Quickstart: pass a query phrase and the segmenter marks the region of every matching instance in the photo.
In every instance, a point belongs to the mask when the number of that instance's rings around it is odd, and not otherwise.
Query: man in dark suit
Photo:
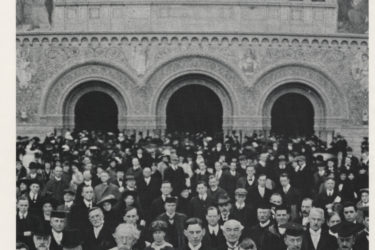
[[[64,236],[64,232],[63,232],[65,227],[66,213],[63,211],[52,211],[51,214],[51,221],[50,219],[51,227],[51,237],[50,250],[63,250],[62,241],[62,240]]]
[[[236,161],[232,161],[229,166],[229,171],[226,171],[224,174],[223,179],[224,177],[223,182],[224,188],[231,199],[234,200],[234,194],[236,187],[238,181],[241,176],[237,170],[237,163]]]
[[[214,206],[212,206],[207,209],[206,217],[207,225],[205,228],[206,233],[205,234],[203,238],[203,242],[209,247],[215,248],[215,249],[224,244],[225,244],[225,239],[222,231],[219,224],[220,216],[218,208]]]
[[[207,195],[207,183],[203,181],[199,181],[196,186],[197,193],[198,195],[192,198],[190,202],[188,215],[190,216],[188,217],[195,217],[200,218],[203,222],[208,207],[214,205],[214,201],[211,197]]]
[[[354,250],[368,250],[369,248],[369,212],[368,208],[364,208],[366,209],[363,209],[363,220],[362,224],[365,226],[364,230],[363,230],[357,235],[355,243],[353,247]]]
[[[244,228],[249,228],[253,226],[257,223],[256,216],[256,208],[250,206],[245,202],[247,193],[246,189],[242,188],[237,188],[235,192],[235,202],[232,209],[233,217],[235,220],[242,221]]]
[[[93,180],[92,175],[92,174],[90,170],[86,170],[83,172],[83,176],[84,182],[77,186],[76,194],[78,194],[75,198],[76,200],[74,201],[81,200],[82,200],[82,195],[81,197],[82,190],[84,186],[90,186],[93,188],[99,184],[100,184],[100,180],[95,178]]]
[[[257,183],[255,175],[256,171],[255,170],[255,165],[251,164],[246,167],[246,176],[244,176],[240,177],[237,183],[237,188],[242,188],[246,189],[249,194],[250,190],[250,189],[255,188],[257,185]]]
[[[88,212],[93,206],[94,208],[94,203],[93,199],[94,193],[93,188],[90,186],[84,186],[81,195],[83,199],[76,200],[72,206],[71,210],[68,216],[68,223],[70,227],[80,229],[82,233],[83,232],[84,232],[86,228],[90,225],[90,223],[88,219]]]
[[[225,195],[224,196],[220,196],[217,203],[220,213],[219,225],[222,225],[227,221],[234,218],[233,213],[231,201],[229,197],[230,196]]]
[[[337,249],[337,243],[335,237],[329,234],[328,231],[321,229],[324,222],[324,210],[321,208],[317,208],[313,207],[310,211],[309,218],[309,228],[305,232],[303,237],[302,246],[302,250],[320,250],[333,249]]]
[[[247,198],[250,203],[251,201],[251,205],[253,205],[253,207],[257,208],[259,205],[260,204],[269,202],[269,200],[272,194],[272,191],[266,188],[266,182],[267,176],[264,174],[260,174],[257,179],[257,186],[249,191]]]
[[[207,244],[206,242],[202,241],[204,236],[206,232],[203,226],[203,225],[202,221],[198,218],[193,217],[186,220],[184,224],[184,236],[186,236],[187,241],[185,245],[181,245],[178,249],[185,250],[212,250]]]
[[[40,194],[40,188],[41,186],[38,180],[36,179],[32,179],[34,180],[30,180],[29,185],[30,192],[29,193],[27,197],[28,197],[29,201],[29,210],[30,214],[32,214],[36,216],[41,216],[42,208],[42,198]]]
[[[65,189],[69,188],[69,183],[65,181],[62,177],[63,172],[61,167],[60,166],[56,166],[54,170],[54,178],[49,180],[46,185],[44,189],[44,194],[46,195],[50,195],[57,201],[59,205],[64,203],[63,197],[64,191]]]
[[[114,240],[112,236],[112,229],[105,223],[103,211],[98,207],[94,207],[89,210],[89,220],[91,224],[85,232],[83,250],[100,250],[109,249],[115,246]]]
[[[160,194],[161,183],[160,182],[155,176],[152,176],[152,171],[150,167],[146,166],[145,168],[144,166],[142,178],[138,179],[137,184],[137,189],[138,191],[140,204],[142,209],[145,216],[145,220],[149,223],[151,222],[151,212],[154,208],[152,207],[152,203]]]
[[[203,181],[206,183],[208,183],[210,174],[207,169],[206,163],[203,160],[198,163],[198,168],[194,173],[194,174],[191,179],[191,184],[192,190],[196,190],[197,184],[202,181]]]
[[[33,215],[28,212],[29,206],[29,201],[27,197],[22,196],[18,199],[17,203],[17,207],[18,211],[16,219],[16,240],[22,242],[26,243],[29,246],[33,246],[33,242],[32,235],[40,223],[38,219],[39,218],[34,215]]]
[[[307,165],[305,156],[301,155],[294,158],[298,165],[293,174],[292,183],[292,185],[300,191],[301,195],[301,197],[307,197],[311,196],[313,189],[313,175],[312,170],[310,165]]]
[[[292,220],[294,220],[298,218],[298,205],[300,201],[299,195],[297,191],[294,187],[291,186],[290,182],[290,178],[288,174],[286,173],[282,173],[279,178],[281,187],[280,188],[278,192],[282,195],[283,201],[283,202],[286,206],[290,207]]]
[[[170,243],[176,248],[183,246],[185,246],[184,227],[185,222],[187,218],[187,216],[183,214],[179,213],[176,212],[176,207],[177,199],[173,197],[167,197],[165,203],[165,213],[163,213],[157,217],[158,220],[162,220],[166,222],[168,226],[167,231],[166,237],[166,241]]]
[[[217,203],[219,195],[220,196],[227,195],[226,191],[221,187],[219,186],[219,182],[216,176],[215,175],[211,175],[209,178],[209,183],[208,181],[209,187],[207,192],[208,196],[212,197],[213,201],[214,199],[215,204]]]
[[[281,226],[285,231],[285,236],[283,240],[283,242],[285,245],[285,250],[301,250],[303,237],[304,230],[303,226],[297,223],[290,222]]]
[[[282,249],[283,245],[282,242],[277,235],[273,233],[274,229],[274,225],[271,220],[271,211],[269,203],[263,203],[258,206],[257,210],[257,214],[258,224],[250,228],[249,232],[245,232],[244,235],[245,237],[249,237],[254,240],[258,248],[262,250],[275,250]]]
[[[185,174],[183,170],[178,164],[179,161],[177,156],[172,154],[171,159],[171,163],[168,167],[164,172],[164,180],[168,180],[172,185],[173,190],[172,193],[173,196],[179,196],[185,185]]]
[[[218,182],[218,186],[224,189],[225,189],[225,175],[223,169],[222,170],[223,166],[222,163],[218,161],[217,160],[214,164],[215,172],[215,174],[214,174]]]
[[[332,206],[334,202],[340,202],[341,200],[341,196],[340,198],[339,194],[335,188],[335,182],[334,178],[330,177],[327,177],[324,183],[324,187],[325,187],[323,192],[319,194],[315,200],[314,205],[321,208],[325,210]]]
[[[75,191],[73,189],[69,188],[64,190],[64,204],[59,205],[57,208],[57,210],[62,211],[69,212],[74,202],[75,195]]]
[[[163,182],[160,189],[161,191],[161,196],[153,200],[151,206],[152,207],[151,214],[151,220],[154,220],[156,217],[165,212],[165,204],[166,198],[171,196],[172,188],[172,184],[168,181],[163,181]]]

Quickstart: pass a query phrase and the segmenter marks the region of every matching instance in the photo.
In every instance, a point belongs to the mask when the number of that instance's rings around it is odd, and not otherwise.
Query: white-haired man
[[[223,233],[226,240],[226,244],[225,246],[221,246],[217,249],[222,250],[238,250],[239,248],[240,239],[243,231],[244,227],[239,221],[232,219],[231,219],[227,221],[221,226]]]
[[[309,228],[305,232],[303,238],[302,245],[302,249],[313,249],[318,250],[333,249],[337,249],[337,243],[335,237],[330,235],[327,230],[322,230],[322,226],[325,220],[324,215],[324,210],[321,208],[312,207],[310,211],[309,216]]]
[[[113,235],[114,238],[117,246],[109,250],[132,250],[133,246],[135,245],[137,241],[140,237],[140,233],[141,233],[137,228],[137,227],[131,224],[125,223],[118,225]]]

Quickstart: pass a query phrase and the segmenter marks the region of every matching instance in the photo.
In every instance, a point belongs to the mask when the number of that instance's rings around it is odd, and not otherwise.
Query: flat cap
[[[242,188],[237,188],[235,191],[235,195],[247,195],[247,193],[248,193],[246,189]]]

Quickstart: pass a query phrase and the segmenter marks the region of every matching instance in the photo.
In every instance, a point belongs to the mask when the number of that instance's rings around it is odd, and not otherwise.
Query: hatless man
[[[75,201],[71,208],[71,210],[68,216],[68,223],[71,227],[80,229],[82,233],[83,232],[84,232],[86,228],[90,225],[90,223],[88,219],[88,213],[91,208],[95,205],[93,200],[94,196],[94,191],[92,187],[93,186],[84,186],[82,189],[82,194],[81,192],[82,199],[79,199]]]
[[[343,205],[343,210],[344,220],[345,220],[352,223],[357,223],[357,217],[358,215],[356,205],[355,207],[354,203],[349,202],[345,202]]]
[[[255,175],[256,172],[254,163],[246,166],[246,172],[245,170],[246,175],[239,178],[237,182],[237,188],[244,188],[249,192],[250,189],[256,187],[257,183]]]
[[[172,194],[173,196],[177,196],[180,194],[184,187],[185,183],[185,174],[182,168],[183,167],[178,166],[179,162],[177,155],[171,155],[171,163],[164,172],[164,180],[168,180],[172,185]]]
[[[22,196],[18,199],[17,203],[17,207],[16,226],[16,240],[25,243],[29,246],[32,246],[33,242],[33,238],[32,235],[34,230],[38,227],[39,223],[38,217],[29,213],[28,211],[29,207],[29,201],[27,197]]]
[[[174,247],[184,246],[185,244],[184,231],[184,225],[187,218],[187,216],[181,213],[176,212],[177,203],[177,199],[174,197],[167,197],[165,201],[165,213],[163,213],[157,217],[158,220],[162,220],[166,222],[168,226],[167,230],[167,234],[166,236],[167,242],[171,243]]]
[[[218,247],[219,250],[225,250],[229,249],[234,250],[238,250],[239,248],[240,239],[242,234],[242,230],[245,228],[243,226],[239,221],[233,219],[226,221],[221,227],[222,231],[226,241],[226,243]]]
[[[105,221],[103,211],[98,207],[94,207],[89,210],[88,215],[89,220],[91,225],[86,229],[85,233],[83,249],[86,250],[98,250],[107,249],[111,248],[115,246],[115,242],[113,240],[111,233],[112,233],[111,229]]]
[[[259,174],[257,180],[257,185],[256,187],[249,190],[248,199],[254,206],[256,208],[260,205],[258,204],[267,203],[268,203],[272,194],[272,191],[266,188],[266,184],[267,176],[264,174]]]
[[[212,197],[213,200],[216,204],[219,196],[225,195],[227,194],[225,190],[221,187],[219,186],[219,182],[216,176],[215,175],[211,175],[210,177],[209,175],[209,182],[208,180],[209,187],[207,192],[208,196]]]
[[[206,217],[207,225],[205,228],[206,232],[204,236],[203,241],[207,243],[205,244],[209,247],[216,248],[220,246],[225,243],[225,239],[222,231],[219,224],[220,217],[218,208],[214,206],[210,206],[207,210]]]
[[[310,211],[309,218],[309,228],[304,233],[302,245],[303,249],[325,250],[326,249],[336,249],[337,247],[336,239],[331,235],[329,234],[327,230],[322,229],[322,226],[325,221],[324,216],[324,210],[321,208],[312,207]]]
[[[139,238],[141,233],[140,232],[135,225],[126,223],[121,223],[123,224],[118,225],[113,235],[114,240],[115,238],[116,246],[108,250],[113,250],[132,249],[133,247]]]
[[[204,220],[205,214],[208,207],[214,205],[214,201],[207,193],[207,183],[203,181],[199,181],[196,186],[197,196],[193,197],[190,201],[189,208],[189,217],[196,217],[202,219],[200,220]]]
[[[161,185],[160,192],[161,190],[161,195],[157,198],[152,201],[151,208],[152,206],[151,215],[151,220],[155,219],[158,216],[164,212],[165,212],[165,204],[166,198],[170,197],[173,189],[172,186],[171,182],[167,181],[163,181],[163,182]]]
[[[301,224],[306,228],[308,227],[309,221],[309,217],[310,211],[312,207],[313,203],[313,200],[310,198],[306,198],[302,200],[301,205],[301,216],[296,222]]]
[[[341,202],[341,198],[335,188],[335,179],[331,177],[327,177],[324,183],[325,191],[324,191],[318,195],[314,203],[316,207],[319,207],[328,211],[332,211],[332,207],[334,202]]]
[[[282,196],[283,198],[284,204],[290,207],[291,211],[291,216],[293,220],[297,219],[298,215],[298,211],[297,207],[300,201],[300,199],[299,195],[297,191],[294,187],[291,186],[290,182],[290,178],[288,174],[286,173],[282,173],[279,178],[281,188],[280,186],[279,192]]]
[[[41,185],[37,179],[30,180],[29,187],[30,191],[28,195],[29,203],[29,210],[30,214],[32,214],[36,216],[40,216],[41,215],[42,199],[40,192]]]
[[[187,239],[187,242],[185,246],[180,248],[184,250],[210,250],[211,248],[206,245],[205,246],[205,242],[202,242],[204,236],[206,232],[203,226],[202,221],[198,218],[192,217],[194,218],[190,218],[185,222],[184,227],[184,234]]]
[[[282,205],[275,208],[275,229],[276,229],[274,233],[279,236],[280,239],[283,239],[285,235],[286,229],[281,226],[289,222],[290,218],[290,208],[285,205]]]
[[[48,181],[44,189],[44,194],[47,195],[51,195],[51,197],[55,199],[58,203],[58,205],[63,204],[64,202],[63,198],[65,189],[69,188],[69,184],[66,180],[62,178],[63,172],[62,168],[60,166],[56,166],[54,170],[54,177]]]
[[[274,229],[270,229],[274,226],[271,220],[271,209],[269,203],[263,203],[258,206],[257,210],[257,214],[258,224],[250,228],[249,232],[245,232],[245,236],[250,236],[256,243],[258,248],[264,250],[274,250],[282,248],[282,243],[280,239],[277,235],[273,233]]]

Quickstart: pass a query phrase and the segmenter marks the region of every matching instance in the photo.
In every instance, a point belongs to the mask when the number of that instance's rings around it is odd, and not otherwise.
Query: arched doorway
[[[112,97],[105,93],[98,91],[93,91],[88,93],[87,93],[80,97],[75,106],[74,115],[75,113],[75,130],[79,131],[84,129],[87,130],[107,131],[118,132],[118,108],[115,102]]]
[[[278,98],[273,105],[271,112],[271,133],[280,135],[293,136],[309,136],[314,134],[314,109],[312,103],[303,95],[295,93],[288,93]]]
[[[196,84],[185,86],[177,90],[168,101],[166,113],[167,117],[166,121],[167,123],[167,131],[170,132],[193,132],[192,133],[205,131],[210,135],[214,135],[222,131],[223,121],[223,109],[222,104],[219,98],[210,88]]]

